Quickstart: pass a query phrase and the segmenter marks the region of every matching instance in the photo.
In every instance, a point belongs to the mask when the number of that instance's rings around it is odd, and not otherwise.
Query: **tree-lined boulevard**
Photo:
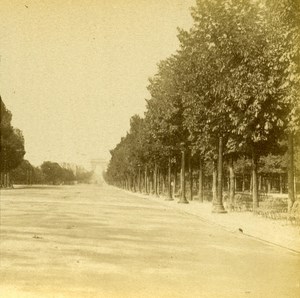
[[[0,297],[79,297],[129,298],[258,297],[300,297],[300,196],[300,0],[196,0],[191,10],[192,24],[189,29],[178,29],[178,48],[171,55],[158,62],[156,73],[144,82],[148,97],[142,98],[139,86],[144,71],[134,66],[150,55],[150,45],[155,41],[159,48],[165,46],[148,37],[156,30],[147,26],[149,14],[134,15],[149,8],[158,15],[174,2],[166,1],[160,10],[160,1],[138,1],[137,10],[131,1],[90,1],[88,6],[82,1],[72,1],[56,4],[51,0],[18,7],[8,44],[15,44],[23,59],[19,70],[12,67],[2,76],[11,83],[0,102]],[[22,103],[36,103],[15,115],[23,119],[24,131],[15,126],[13,103],[17,99]],[[134,114],[131,98],[137,96],[145,105],[144,114]],[[123,125],[120,115],[130,118],[128,131],[121,138]],[[91,172],[78,164],[88,157],[92,165]],[[5,24],[11,19],[8,9],[0,12]],[[16,54],[13,50],[4,57],[6,67]],[[111,153],[105,172],[106,162],[100,155]],[[28,125],[34,117],[42,123]],[[36,73],[31,74],[30,62]],[[178,7],[170,15],[175,17]],[[31,144],[26,146],[27,135]],[[15,77],[20,72],[22,80]]]
[[[212,212],[225,213],[224,203],[225,199],[230,210],[236,208],[237,174],[243,175],[242,184],[246,173],[249,182],[247,202],[251,202],[251,210],[257,211],[261,202],[271,205],[264,194],[270,192],[271,185],[282,193],[284,187],[287,192],[286,211],[291,212],[296,199],[297,179],[299,172],[299,123],[300,119],[299,86],[300,1],[286,0],[280,4],[270,1],[232,1],[198,0],[192,10],[193,26],[188,30],[178,30],[179,47],[176,52],[158,64],[158,71],[149,81],[148,89],[150,93],[144,117],[135,114],[130,121],[130,129],[111,152],[111,158],[106,175],[107,182],[119,187],[158,195],[162,191],[171,199],[178,194],[180,203],[188,203],[186,191],[186,176],[188,171],[189,188],[189,199],[193,200],[195,193],[200,201],[207,200],[213,201]],[[180,187],[176,187],[179,175]],[[226,187],[226,199],[223,191]]]
[[[110,297],[114,298],[121,297],[256,297],[299,297],[300,291],[299,268],[300,263],[299,254],[246,237],[241,233],[232,233],[174,209],[153,201],[143,199],[109,186],[60,186],[38,187],[1,191],[0,292],[1,297]]]

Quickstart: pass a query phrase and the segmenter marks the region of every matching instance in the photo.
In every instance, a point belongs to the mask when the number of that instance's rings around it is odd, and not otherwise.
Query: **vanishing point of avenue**
[[[114,0],[65,1],[53,0],[2,0],[0,6],[0,83],[0,298],[207,298],[213,297],[300,298],[300,0],[132,0],[128,1]]]

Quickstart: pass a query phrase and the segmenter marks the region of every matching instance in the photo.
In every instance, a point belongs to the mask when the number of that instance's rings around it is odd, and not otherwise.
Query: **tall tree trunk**
[[[172,197],[171,179],[171,158],[169,155],[168,164],[168,195],[166,200],[173,200]]]
[[[258,190],[261,191],[262,189],[262,175],[259,175],[258,178]]]
[[[281,172],[279,175],[279,191],[281,195],[283,192],[283,178]]]
[[[185,173],[186,151],[184,150],[182,150],[181,167],[181,194],[180,198],[179,203],[188,203],[187,199],[186,198],[186,188]]]
[[[144,193],[145,193],[145,176],[143,172],[141,172],[141,192]]]
[[[146,189],[147,185],[146,186],[147,181],[146,170],[145,168],[144,171],[142,175],[143,177],[143,188],[142,189],[143,193],[147,194],[145,193],[147,193]]]
[[[245,175],[243,171],[242,178],[242,192],[246,191],[245,190]]]
[[[160,168],[157,168],[157,194],[155,195],[159,196],[160,195],[161,181],[161,173]]]
[[[165,195],[166,191],[166,179],[167,179],[165,174],[163,174],[162,177],[162,191],[161,189],[162,195]]]
[[[144,190],[146,194],[148,193],[148,189],[147,180],[148,176],[147,178],[148,174],[147,176],[148,173],[147,172],[147,169],[148,171],[147,166],[145,166],[144,177]]]
[[[138,187],[137,184],[138,178],[136,174],[134,174],[133,179],[133,184],[134,192],[137,192]]]
[[[213,197],[212,202],[214,205],[217,200],[217,172],[218,174],[217,167],[217,161],[215,160],[213,161],[213,165],[212,182],[212,193]]]
[[[271,178],[270,173],[267,178],[267,192],[268,194],[271,193]]]
[[[132,182],[132,177],[130,174],[128,180],[129,178],[129,191],[132,191],[132,187],[133,183],[132,184],[133,180]]]
[[[149,193],[150,195],[153,194],[153,175],[152,170],[149,170]]]
[[[252,148],[252,190],[253,206],[253,210],[254,210],[259,206],[258,197],[258,190],[257,169],[258,159],[254,148]]]
[[[139,165],[138,170],[138,190],[141,194],[141,169]]]
[[[189,157],[189,174],[190,190],[190,199],[192,202],[193,198],[193,175],[192,160],[192,156],[190,152]]]
[[[200,156],[199,163],[199,188],[198,193],[199,201],[202,202],[203,202],[203,162],[201,157]]]
[[[226,187],[226,191],[228,191],[229,193],[230,189],[230,177],[226,177],[226,181],[224,181]]]
[[[235,176],[234,183],[234,187],[236,191],[237,189],[237,178]]]
[[[223,138],[219,136],[218,160],[218,169],[217,182],[218,180],[217,189],[217,199],[214,204],[212,212],[217,213],[226,213],[226,212],[223,205]]]
[[[156,162],[154,166],[153,177],[153,183],[154,193],[157,197],[157,165]]]
[[[234,204],[235,188],[235,175],[233,165],[233,158],[231,157],[229,161],[229,167],[228,165],[229,171],[229,207],[231,211],[232,209]]]
[[[175,199],[177,188],[177,165],[175,162],[174,167],[174,174],[173,189],[173,199]]]
[[[294,142],[293,135],[290,133],[289,132],[288,139],[288,210],[290,211],[295,201],[295,197],[294,172]]]

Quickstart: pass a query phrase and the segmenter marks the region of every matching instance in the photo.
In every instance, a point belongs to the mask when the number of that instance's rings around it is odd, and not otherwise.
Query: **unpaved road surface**
[[[141,198],[109,187],[85,186],[66,186],[62,187],[37,187],[26,189],[5,190],[1,192],[0,277],[0,298],[19,297],[129,297],[222,297],[276,297],[300,297],[300,258],[298,254],[244,236],[238,233],[230,233],[190,215],[185,214],[156,202]]]

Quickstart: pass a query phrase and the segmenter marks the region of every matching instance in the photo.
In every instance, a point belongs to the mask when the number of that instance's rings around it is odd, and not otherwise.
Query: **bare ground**
[[[1,192],[0,277],[0,297],[147,297],[300,297],[300,258],[298,254],[251,239],[237,233],[231,233],[167,206],[107,187],[87,186],[64,186],[9,190]]]

